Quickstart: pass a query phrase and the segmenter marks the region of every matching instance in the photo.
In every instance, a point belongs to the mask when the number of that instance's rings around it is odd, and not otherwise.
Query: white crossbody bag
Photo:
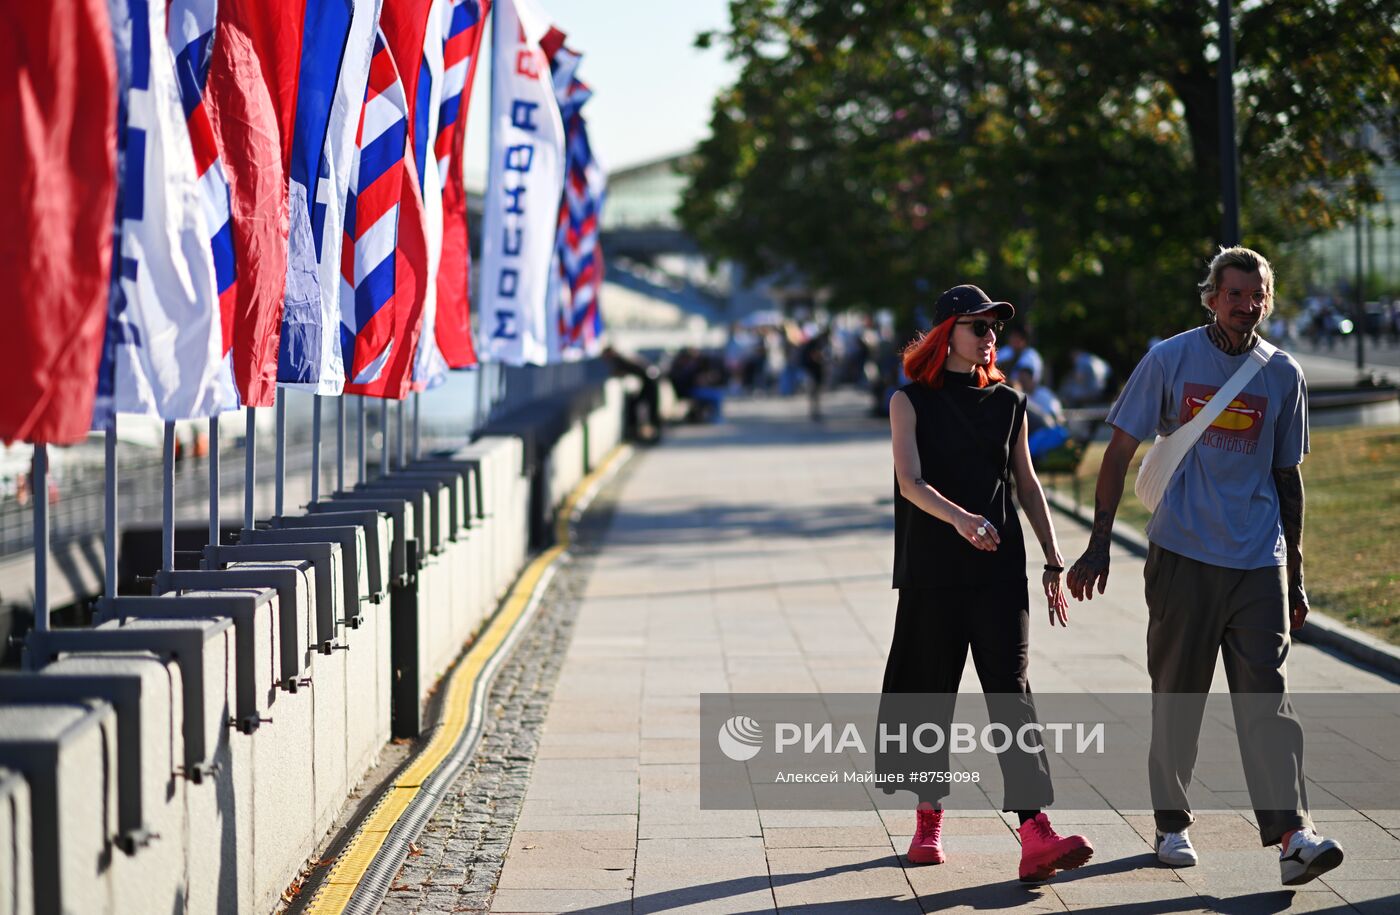
[[[1195,416],[1168,436],[1158,435],[1142,461],[1134,486],[1135,494],[1150,512],[1155,512],[1182,461],[1205,431],[1233,401],[1251,379],[1272,357],[1278,349],[1261,338],[1250,352],[1250,356]]]

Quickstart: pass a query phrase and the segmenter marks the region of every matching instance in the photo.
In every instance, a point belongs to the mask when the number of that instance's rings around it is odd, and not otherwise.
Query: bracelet
[[[1050,564],[1044,564],[1044,571],[1055,572],[1064,572],[1064,567]]]

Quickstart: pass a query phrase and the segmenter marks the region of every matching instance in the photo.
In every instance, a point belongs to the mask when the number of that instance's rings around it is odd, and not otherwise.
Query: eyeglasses
[[[1245,290],[1231,288],[1224,290],[1224,296],[1227,303],[1233,306],[1243,305],[1246,300]],[[1263,305],[1269,300],[1269,294],[1261,290],[1256,290],[1248,295],[1249,301],[1256,305]]]
[[[989,330],[1000,337],[1005,329],[1005,322],[1000,320],[992,321],[988,321],[984,319],[978,319],[971,321],[962,321],[956,322],[960,325],[970,327],[974,335],[979,338],[985,337]]]

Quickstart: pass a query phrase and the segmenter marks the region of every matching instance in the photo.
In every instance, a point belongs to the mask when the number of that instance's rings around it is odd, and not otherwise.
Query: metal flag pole
[[[161,569],[167,571],[172,571],[174,567],[174,494],[175,424],[173,420],[166,420],[164,424],[162,518],[162,542]]]
[[[473,375],[475,383],[475,408],[473,414],[473,422],[472,431],[474,435],[482,426],[482,416],[485,381],[487,366],[480,363],[477,370]]]
[[[405,416],[407,405],[406,400],[399,400],[396,404],[396,426],[395,451],[396,469],[402,470],[406,467],[405,436]]]
[[[319,502],[320,490],[320,461],[322,397],[319,393],[313,396],[312,437],[311,448],[312,464],[310,486],[310,502]]]
[[[388,398],[380,398],[380,422],[381,440],[380,473],[381,478],[387,476],[389,472],[390,442],[390,437],[388,425]]]
[[[1363,261],[1363,236],[1365,221],[1365,212],[1358,201],[1357,215],[1354,227],[1355,243],[1355,294],[1353,331],[1356,341],[1356,368],[1359,373],[1364,371],[1365,363],[1365,346],[1364,342],[1366,318],[1365,307],[1365,275]]]
[[[283,514],[284,502],[285,474],[285,398],[283,390],[278,388],[276,394],[275,465],[274,490],[274,515],[279,517]]]
[[[364,485],[367,481],[367,476],[366,407],[365,398],[362,394],[357,399],[357,484]]]
[[[117,587],[118,535],[118,468],[116,414],[111,416],[111,424],[105,432],[105,475],[104,498],[105,519],[104,542],[104,598],[110,600],[116,596]]]
[[[31,496],[33,500],[34,546],[34,629],[43,632],[49,630],[48,575],[49,551],[48,488],[47,481],[48,457],[46,445],[36,443],[33,447],[31,475]]]
[[[336,493],[344,492],[345,487],[345,450],[346,418],[345,395],[343,394],[336,398],[337,415],[336,434]]]
[[[246,529],[252,529],[254,525],[255,478],[256,456],[256,408],[249,405],[246,409],[244,514],[243,526]]]
[[[414,461],[421,460],[421,392],[414,392],[413,399],[412,434],[412,457]]]
[[[220,498],[220,419],[217,414],[209,418],[209,536],[208,543],[216,547],[220,542],[220,531],[221,525],[219,496]]]
[[[497,391],[497,395],[492,405],[490,415],[495,416],[497,410],[506,400],[510,393],[510,388],[508,376],[503,365],[498,365],[497,378],[498,382]],[[527,374],[522,377],[529,377]]]

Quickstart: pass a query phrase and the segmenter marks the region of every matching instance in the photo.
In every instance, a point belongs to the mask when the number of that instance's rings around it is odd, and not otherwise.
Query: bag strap
[[[1231,377],[1190,421],[1179,428],[1173,435],[1184,435],[1186,440],[1186,448],[1182,451],[1188,450],[1220,415],[1261,368],[1266,365],[1277,351],[1276,347],[1261,338],[1249,352],[1250,358],[1244,361]]]

